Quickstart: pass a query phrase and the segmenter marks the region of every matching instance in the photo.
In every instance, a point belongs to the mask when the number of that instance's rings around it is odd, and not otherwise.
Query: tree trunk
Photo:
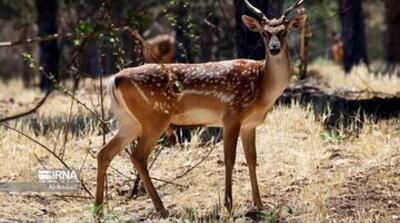
[[[386,35],[386,42],[385,46],[386,54],[386,59],[389,66],[394,68],[395,64],[400,62],[400,5],[398,0],[386,0],[385,2],[386,16],[385,21],[386,19],[386,28],[387,26]]]
[[[23,72],[22,76],[23,78],[23,83],[25,88],[32,87],[33,77],[34,73],[30,66],[30,65],[27,61],[23,61]],[[31,28],[30,24],[26,23],[24,23],[22,27],[22,32],[20,36],[20,39],[25,39],[29,38],[30,35],[31,37]],[[26,53],[33,54],[33,46],[30,44],[23,44],[22,47],[23,52]]]
[[[242,58],[261,59],[265,59],[265,48],[262,41],[260,34],[252,32],[246,28],[241,19],[242,15],[254,16],[247,8],[242,0],[235,0],[235,4],[236,12],[235,10],[236,24],[235,39],[236,45],[237,57]],[[268,18],[276,18],[281,16],[283,7],[283,0],[250,0],[250,3],[261,10],[266,14]]]
[[[341,18],[342,32],[342,38],[344,46],[344,57],[343,62],[344,68],[346,72],[350,72],[352,70],[353,66],[363,62],[367,65],[369,64],[367,53],[366,41],[365,30],[364,17],[361,0],[339,0],[339,13]]]
[[[308,62],[309,46],[312,35],[312,31],[311,28],[312,28],[307,20],[306,19],[305,25],[301,28],[300,47],[300,52],[299,57],[300,55],[299,74],[299,78],[301,79],[305,79],[307,75],[308,66]],[[306,14],[306,8],[302,8],[301,12],[302,14]]]
[[[188,0],[176,0],[176,18],[175,16],[176,22],[175,28],[176,34],[176,45],[177,43],[176,50],[177,48],[176,61],[178,62],[185,63],[189,63],[193,62],[192,53],[192,42],[190,38],[190,31],[188,27],[189,25],[189,19],[188,6],[189,8]]]
[[[36,0],[36,7],[38,16],[37,21],[39,36],[45,36],[57,33],[57,28],[58,0]],[[45,73],[53,76],[57,81],[59,77],[59,50],[57,40],[50,41],[42,42],[39,44],[40,56],[40,65],[42,66]],[[42,74],[40,85],[41,90],[45,91],[54,87],[52,82],[49,78]]]
[[[189,21],[189,14],[188,10],[189,4],[188,6],[189,0],[176,0],[176,12],[175,17],[176,23],[175,27],[176,37],[176,56],[175,60],[179,63],[193,63],[192,52],[192,42],[190,38],[190,30],[188,29]],[[191,141],[191,128],[185,127],[180,127],[175,130],[178,143],[182,143],[185,141]]]

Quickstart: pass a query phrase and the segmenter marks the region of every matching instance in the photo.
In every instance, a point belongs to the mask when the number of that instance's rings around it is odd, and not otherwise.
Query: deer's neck
[[[287,87],[290,81],[291,71],[291,66],[290,55],[286,46],[279,55],[273,56],[266,52],[266,58],[264,66],[264,73],[262,83],[262,97],[263,103],[268,104],[268,105],[274,102],[283,92]]]

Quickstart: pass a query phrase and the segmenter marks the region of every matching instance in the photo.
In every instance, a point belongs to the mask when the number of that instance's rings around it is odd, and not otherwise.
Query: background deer
[[[176,43],[175,36],[173,35],[166,34],[162,35],[158,35],[152,38],[147,40],[148,45],[144,48],[144,52],[145,62],[148,63],[173,63],[175,59],[176,50],[175,47]]]
[[[340,37],[336,32],[332,32],[331,37],[331,47],[330,51],[331,51],[333,61],[338,64],[340,65],[343,64],[344,53],[343,44],[343,43]]]
[[[244,0],[247,6],[260,20],[244,15],[242,21],[251,31],[260,33],[265,45],[266,53],[266,60],[258,61],[244,59],[198,64],[149,64],[138,67],[123,70],[113,77],[110,86],[110,93],[119,127],[117,134],[98,153],[97,187],[95,205],[102,205],[104,193],[104,180],[107,169],[113,158],[122,151],[125,146],[134,139],[138,138],[138,145],[132,155],[132,161],[137,169],[146,189],[149,194],[158,213],[162,216],[167,216],[168,212],[164,207],[160,198],[150,178],[147,166],[147,160],[161,134],[171,125],[189,126],[198,125],[224,128],[225,186],[225,205],[230,212],[232,208],[232,173],[236,155],[236,148],[239,135],[241,136],[244,150],[250,173],[253,201],[257,208],[262,208],[256,173],[256,150],[255,145],[256,127],[262,124],[267,114],[272,108],[276,99],[280,96],[289,83],[292,67],[288,47],[287,35],[291,30],[301,27],[304,23],[306,15],[300,15],[288,20],[289,14],[303,3],[303,0],[298,0],[286,10],[281,18],[269,19],[258,9],[251,5],[248,1]]]

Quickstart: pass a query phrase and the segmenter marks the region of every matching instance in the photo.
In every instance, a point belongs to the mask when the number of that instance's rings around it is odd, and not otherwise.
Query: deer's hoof
[[[166,209],[162,209],[157,211],[160,218],[168,218],[169,217],[169,213]]]
[[[256,210],[259,211],[263,210],[264,207],[262,203],[260,201],[258,204],[258,201],[255,205]]]

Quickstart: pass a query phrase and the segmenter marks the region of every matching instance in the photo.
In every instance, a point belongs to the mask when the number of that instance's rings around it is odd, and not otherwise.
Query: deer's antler
[[[291,12],[295,10],[297,8],[301,6],[304,2],[304,0],[297,0],[294,4],[284,11],[284,12],[281,19],[283,20],[287,19],[287,18]]]
[[[260,9],[257,8],[249,3],[248,0],[244,0],[245,3],[247,7],[250,11],[256,15],[261,19],[265,21],[269,21],[269,20]]]

